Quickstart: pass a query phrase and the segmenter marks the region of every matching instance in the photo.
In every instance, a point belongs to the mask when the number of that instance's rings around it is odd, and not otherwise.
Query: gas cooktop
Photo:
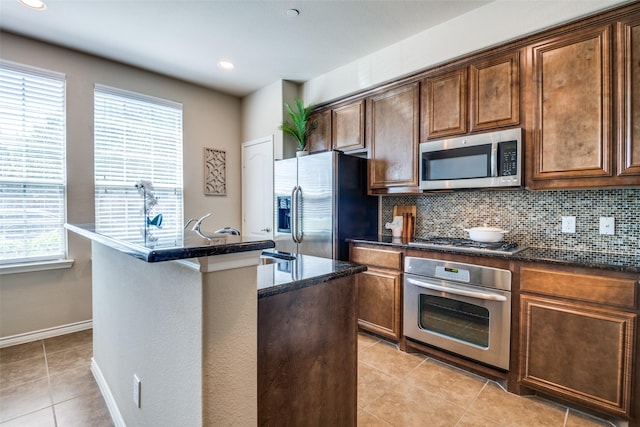
[[[508,255],[512,255],[527,248],[521,247],[516,243],[512,242],[478,242],[473,240],[461,238],[428,237],[426,238],[416,238],[408,244],[411,246],[438,249],[443,249],[454,250],[464,252],[470,252],[494,254]]]

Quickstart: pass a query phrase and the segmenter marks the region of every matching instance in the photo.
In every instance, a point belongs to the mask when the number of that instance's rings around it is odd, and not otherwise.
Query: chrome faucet
[[[210,214],[212,213],[207,213],[207,214],[203,216],[200,218],[191,218],[185,223],[184,227],[185,231],[189,225],[194,221],[195,221],[195,223],[191,229],[193,231],[195,231],[200,234],[200,227],[203,220],[212,215]]]
[[[207,213],[207,214],[203,216],[197,220],[192,228],[192,230],[197,232],[197,233],[201,234],[200,227],[203,220],[212,215],[210,214],[212,213]]]

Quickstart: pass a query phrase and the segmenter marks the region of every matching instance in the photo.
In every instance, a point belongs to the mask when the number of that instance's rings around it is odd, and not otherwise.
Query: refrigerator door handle
[[[302,193],[302,189],[299,185],[296,188],[296,227],[295,231],[296,235],[296,243],[302,243],[303,239],[303,233],[300,220],[301,220],[300,204]]]
[[[297,195],[298,186],[296,185],[293,189],[291,195],[291,232],[292,240],[296,243],[300,243],[297,239],[298,212],[298,208]]]

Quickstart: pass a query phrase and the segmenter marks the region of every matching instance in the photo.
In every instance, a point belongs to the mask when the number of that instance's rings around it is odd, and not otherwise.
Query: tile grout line
[[[567,425],[569,414],[569,408],[566,408],[565,411],[565,415],[563,425],[563,427],[566,427]]]
[[[469,412],[474,403],[489,384],[489,380],[485,380],[485,382],[482,387],[466,408],[465,411],[460,418],[456,423],[454,427],[458,426],[459,424]]]
[[[45,366],[47,377],[49,396],[51,403],[51,409],[53,414],[54,426],[57,427],[58,425],[54,403],[52,387],[50,375],[49,371],[48,360],[45,342],[46,341],[42,340],[43,352],[44,352]]]

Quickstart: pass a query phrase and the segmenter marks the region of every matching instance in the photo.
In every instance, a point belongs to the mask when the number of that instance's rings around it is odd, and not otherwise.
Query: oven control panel
[[[512,275],[511,271],[487,266],[463,263],[459,262],[452,262],[427,258],[406,256],[404,263],[404,269],[405,273],[428,278],[468,284],[472,284],[485,287],[510,291]]]
[[[469,270],[458,268],[449,267],[441,266],[436,266],[435,271],[435,277],[442,279],[448,280],[452,280],[466,283],[470,282],[470,274]]]

